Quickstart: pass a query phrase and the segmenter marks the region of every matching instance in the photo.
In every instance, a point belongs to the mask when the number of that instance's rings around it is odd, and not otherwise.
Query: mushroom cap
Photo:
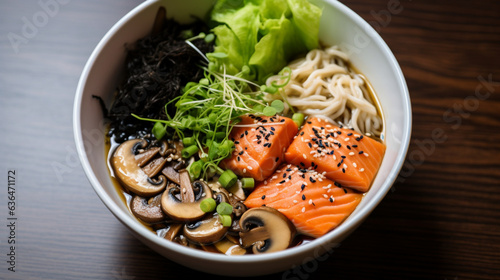
[[[196,190],[193,191],[193,197],[188,199],[183,197],[183,187],[172,183],[167,187],[166,191],[163,192],[161,201],[161,205],[163,212],[176,221],[189,222],[201,219],[206,213],[201,210],[200,205],[201,201],[212,196],[212,191],[207,185],[199,181],[193,183]]]
[[[225,235],[228,230],[228,227],[224,227],[219,221],[218,213],[213,213],[209,218],[191,223],[187,223],[184,227],[183,232],[184,236],[194,243],[206,245],[212,244],[222,239]]]
[[[165,189],[167,182],[166,178],[162,175],[158,176],[159,180],[155,181],[153,180],[144,172],[136,161],[134,152],[138,146],[144,147],[147,145],[147,141],[143,139],[131,139],[133,140],[128,140],[119,145],[116,150],[115,150],[111,159],[111,164],[115,175],[125,188],[138,195],[144,197],[150,197],[160,193]]]
[[[161,196],[160,194],[148,199],[137,195],[133,197],[130,204],[130,208],[134,215],[141,220],[147,223],[157,223],[165,220],[166,216],[161,209],[160,200],[161,202]]]
[[[267,253],[283,250],[289,247],[297,231],[289,219],[277,210],[263,205],[262,207],[254,208],[248,210],[241,216],[239,224],[242,230],[240,233],[242,247],[246,248],[252,246],[252,250],[254,254]]]

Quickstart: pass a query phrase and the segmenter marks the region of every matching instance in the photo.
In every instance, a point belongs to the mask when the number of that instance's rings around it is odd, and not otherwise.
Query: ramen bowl
[[[126,54],[125,45],[130,44],[147,35],[151,32],[157,11],[162,6],[166,9],[168,17],[186,23],[196,17],[205,17],[214,1],[198,0],[177,1],[145,1],[119,20],[104,36],[91,55],[82,73],[77,90],[74,105],[74,135],[78,152],[84,171],[96,193],[112,214],[142,242],[163,256],[181,265],[197,270],[214,274],[233,276],[254,276],[286,271],[295,266],[299,266],[327,254],[335,254],[333,249],[362,223],[382,200],[395,181],[403,164],[409,144],[411,129],[411,111],[409,95],[403,74],[394,56],[387,45],[373,28],[358,15],[341,3],[333,0],[312,1],[324,10],[320,23],[320,40],[327,45],[336,45],[349,54],[352,64],[367,77],[379,98],[385,122],[384,140],[387,147],[383,161],[370,189],[352,214],[339,226],[325,235],[304,244],[278,252],[255,255],[232,256],[212,253],[194,249],[160,238],[138,221],[130,212],[116,188],[109,173],[105,155],[106,151],[105,138],[106,131],[104,118],[100,105],[91,95],[99,94],[109,108],[112,101],[114,91],[124,71]]]

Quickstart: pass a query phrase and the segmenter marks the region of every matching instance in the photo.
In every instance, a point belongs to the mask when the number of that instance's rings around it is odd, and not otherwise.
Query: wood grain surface
[[[308,263],[287,274],[279,273],[258,279],[500,279],[500,2],[493,0],[473,1],[413,0],[343,0],[344,4],[366,19],[378,31],[394,53],[405,75],[410,92],[413,111],[413,128],[411,144],[407,159],[396,184],[372,215],[326,259]],[[226,277],[207,275],[165,259],[141,243],[109,212],[90,186],[77,158],[72,129],[72,115],[74,95],[80,74],[88,57],[105,32],[121,17],[142,1],[136,0],[27,0],[21,1],[5,0],[0,3],[0,171],[0,279],[230,279]],[[16,204],[15,251],[16,257],[15,272],[9,271],[10,236],[8,201],[8,173],[15,169]],[[44,7],[44,3],[53,3],[49,13]]]

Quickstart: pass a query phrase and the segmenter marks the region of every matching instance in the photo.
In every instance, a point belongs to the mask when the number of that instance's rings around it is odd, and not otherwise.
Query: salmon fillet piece
[[[314,117],[307,120],[299,133],[286,152],[285,157],[286,162],[306,168],[312,167],[319,172],[325,172],[325,176],[347,187],[363,192],[368,191],[375,176],[380,166],[386,149],[385,145],[371,138],[362,135],[350,129],[340,128],[321,118]]]
[[[258,181],[262,181],[272,174],[284,160],[284,154],[287,149],[298,132],[298,128],[294,121],[286,117],[276,116],[270,117],[249,115],[245,115],[239,123],[233,128],[229,137],[235,144],[235,148],[232,154],[221,162],[220,166],[224,169],[230,169],[236,174],[243,177],[251,177]]]
[[[343,187],[339,184],[327,178],[322,174],[312,169],[304,169],[296,166],[283,164],[271,177],[257,185],[253,191],[247,198],[244,203],[249,208],[259,207],[263,205],[276,209],[285,215],[295,226],[298,232],[313,237],[320,237],[335,228],[345,220],[354,210],[362,199],[363,194]]]

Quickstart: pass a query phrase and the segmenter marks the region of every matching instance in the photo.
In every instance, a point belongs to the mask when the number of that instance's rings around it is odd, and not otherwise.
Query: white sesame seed
[[[344,162],[343,167],[346,169],[348,167]]]
[[[357,167],[357,164],[354,162],[352,163],[355,168]]]
[[[253,170],[254,169],[250,166],[247,166],[248,171],[249,170]]]
[[[362,168],[358,171],[363,172],[364,172],[364,168]]]
[[[243,173],[246,173],[246,169],[243,169]]]
[[[365,157],[368,157],[370,155],[367,153],[363,153]]]
[[[308,202],[310,205],[314,202],[312,200],[311,198]]]
[[[328,199],[328,195],[327,194],[323,194],[323,197]]]
[[[305,212],[305,207],[303,207],[301,211],[304,212]]]
[[[350,140],[348,136],[347,138],[344,139],[344,141],[349,141]]]
[[[306,159],[307,159],[307,158],[306,154],[303,154],[303,158]]]
[[[293,204],[294,202],[295,204],[299,202],[297,200],[293,200]]]
[[[354,152],[350,152],[349,155],[351,156],[355,154]]]

